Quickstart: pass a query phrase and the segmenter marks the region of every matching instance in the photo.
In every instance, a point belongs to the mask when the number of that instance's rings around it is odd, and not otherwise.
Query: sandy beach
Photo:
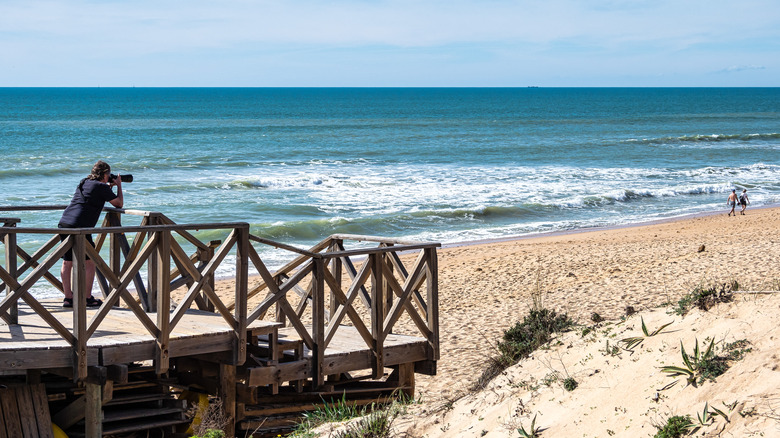
[[[628,306],[639,312],[660,312],[660,316],[647,318],[660,321],[665,312],[657,309],[664,303],[675,302],[699,284],[737,280],[742,290],[777,290],[780,284],[776,261],[780,259],[780,208],[748,209],[745,216],[727,217],[725,212],[637,226],[525,238],[509,241],[464,245],[442,248],[439,253],[441,359],[438,363],[438,375],[431,377],[417,375],[417,392],[426,409],[434,409],[465,395],[485,367],[487,358],[505,330],[523,318],[531,304],[531,294],[536,290],[542,290],[545,307],[567,314],[581,324],[591,324],[591,316],[594,312],[608,320],[616,320],[625,315]],[[218,288],[226,294],[233,288],[229,282],[222,282]]]
[[[565,313],[581,323],[588,323],[594,311],[606,319],[616,319],[625,314],[627,305],[640,312],[676,300],[702,282],[722,282],[737,280],[743,290],[776,290],[780,284],[777,262],[780,258],[780,208],[749,209],[744,216],[727,217],[725,212],[716,214],[641,226],[521,239],[513,241],[444,248],[439,252],[441,359],[438,363],[438,376],[418,378],[418,391],[428,400],[451,397],[468,388],[479,375],[474,368],[480,368],[505,330],[523,318],[531,304],[530,294],[538,287],[544,292],[546,307]]]

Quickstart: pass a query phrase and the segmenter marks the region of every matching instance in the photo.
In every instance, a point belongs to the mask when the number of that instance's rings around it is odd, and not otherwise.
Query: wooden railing
[[[307,250],[250,235],[248,223],[176,224],[161,213],[107,208],[103,227],[75,229],[23,228],[18,218],[0,218],[0,235],[5,248],[5,266],[0,267],[0,291],[6,290],[6,296],[0,303],[0,317],[9,325],[19,323],[17,304],[21,299],[73,348],[74,380],[87,377],[87,342],[95,333],[106,316],[121,299],[156,341],[155,369],[161,374],[169,368],[168,341],[172,331],[193,305],[220,314],[235,334],[233,364],[242,364],[246,358],[247,326],[256,320],[269,319],[292,326],[312,353],[312,376],[318,386],[324,382],[323,357],[339,328],[348,322],[354,327],[373,354],[373,367],[376,377],[382,374],[384,341],[404,314],[409,318],[413,334],[428,341],[428,361],[435,362],[439,357],[437,243],[417,243],[367,236],[333,235]],[[29,291],[32,286],[44,279],[61,291],[63,286],[51,270],[68,249],[73,249],[73,276],[74,305],[72,329],[65,328]],[[98,281],[106,299],[97,312],[87,322],[85,264],[87,256],[96,264]],[[229,253],[235,255],[235,286],[232,300],[217,296],[214,285],[214,273]],[[272,274],[253,244],[273,247],[289,253],[295,258]],[[30,254],[18,245],[18,236],[50,235],[49,240]],[[198,230],[223,230],[228,235],[224,241],[201,242],[193,233]],[[188,290],[171,311],[171,291],[184,285]],[[141,216],[141,223],[136,226],[121,226],[121,215]],[[3,207],[0,211],[61,209],[65,206],[46,207]],[[249,291],[250,264],[258,271],[261,280]],[[377,246],[346,249],[345,242],[370,242]],[[86,243],[86,234],[96,233],[95,248]],[[145,265],[147,280],[145,284],[140,272]],[[259,302],[249,309],[248,302],[253,298]],[[136,295],[128,288],[132,282]],[[100,253],[108,252],[108,261]],[[148,313],[156,313],[156,322]]]
[[[439,243],[415,243],[377,237],[348,235],[333,235],[306,251],[291,247],[250,235],[251,241],[299,253],[298,257],[272,274],[265,267],[253,247],[249,246],[249,256],[263,281],[248,292],[250,298],[265,290],[267,295],[248,313],[248,322],[264,318],[272,306],[276,306],[275,321],[291,325],[312,353],[314,376],[317,385],[323,384],[325,373],[320,371],[324,356],[330,343],[346,318],[358,332],[368,348],[372,351],[374,376],[378,378],[383,372],[383,343],[403,314],[408,316],[416,329],[416,335],[425,338],[428,343],[428,360],[433,362],[439,359],[437,250]],[[344,241],[372,242],[379,245],[373,248],[344,249]],[[408,270],[401,257],[402,252],[408,254],[407,258],[413,262]],[[289,299],[291,294],[297,305],[294,309]],[[343,284],[345,274],[350,280],[348,285]],[[424,286],[425,296],[420,292]]]

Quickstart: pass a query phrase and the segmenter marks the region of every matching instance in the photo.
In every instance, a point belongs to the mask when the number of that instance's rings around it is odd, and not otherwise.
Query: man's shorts
[[[73,256],[72,247],[63,255],[62,259],[66,261],[72,261]],[[87,241],[94,249],[95,245],[91,233],[85,236]],[[62,224],[58,224],[58,228],[78,228],[76,227],[70,226]],[[63,241],[69,236],[67,234],[60,234],[60,240]],[[86,259],[89,260],[89,256],[86,256]]]

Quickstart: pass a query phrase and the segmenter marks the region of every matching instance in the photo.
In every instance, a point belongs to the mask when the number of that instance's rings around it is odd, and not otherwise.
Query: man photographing
[[[88,177],[81,180],[68,206],[64,211],[58,225],[59,228],[88,228],[95,227],[106,201],[117,208],[123,208],[122,176],[118,175],[112,175],[110,166],[105,161],[97,161]],[[71,281],[73,264],[72,259],[73,253],[71,248],[63,256],[61,274],[64,296],[63,307],[73,307],[73,294]],[[96,268],[94,262],[87,257],[85,265],[87,290],[86,307],[99,307],[103,301],[92,296],[92,289]],[[95,244],[90,233],[86,237],[88,241],[94,248]],[[112,190],[112,185],[117,187],[116,195]],[[68,235],[60,235],[61,240],[65,240]]]

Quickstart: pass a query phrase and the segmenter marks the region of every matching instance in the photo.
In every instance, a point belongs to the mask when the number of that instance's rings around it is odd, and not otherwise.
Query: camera
[[[133,182],[133,175],[131,174],[122,174],[121,177],[121,181],[124,183],[129,183]],[[110,174],[109,178],[109,182],[113,182],[117,177],[118,176],[114,174]]]

